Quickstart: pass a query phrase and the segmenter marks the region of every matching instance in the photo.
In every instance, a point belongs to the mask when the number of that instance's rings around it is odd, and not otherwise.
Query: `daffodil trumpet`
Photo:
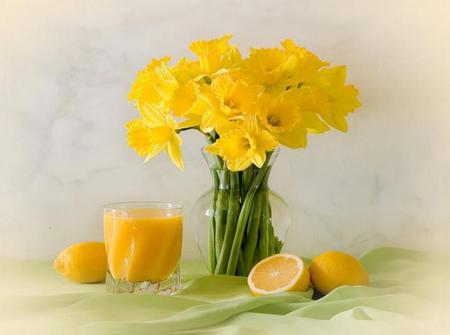
[[[135,103],[140,116],[126,124],[129,146],[147,161],[164,151],[180,170],[184,170],[181,133],[187,130],[196,130],[204,134],[208,144],[203,150],[205,154],[214,157],[211,170],[214,189],[211,205],[212,214],[209,219],[208,247],[209,269],[213,274],[246,275],[254,264],[261,259],[281,251],[282,243],[274,230],[268,184],[271,168],[280,146],[296,149],[306,147],[308,135],[324,133],[333,128],[344,132],[348,131],[347,116],[359,106],[358,91],[355,86],[346,84],[346,68],[342,66],[333,67],[306,49],[297,45],[291,40],[284,40],[278,48],[251,48],[248,57],[244,58],[238,48],[230,43],[231,35],[207,41],[202,40],[191,43],[190,50],[196,55],[194,59],[183,58],[177,63],[171,66],[169,56],[154,60],[139,72],[129,94],[129,99]]]

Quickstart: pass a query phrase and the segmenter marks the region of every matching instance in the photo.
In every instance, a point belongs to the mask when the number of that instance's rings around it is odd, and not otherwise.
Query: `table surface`
[[[174,296],[165,296],[134,294],[106,294],[104,284],[75,284],[63,278],[52,269],[51,262],[43,261],[0,261],[0,334],[168,334],[248,334],[254,332],[260,334],[368,334],[428,334],[432,327],[434,334],[444,333],[450,326],[446,316],[450,310],[450,294],[446,286],[450,281],[450,262],[447,256],[387,247],[368,251],[360,259],[370,274],[370,287],[354,287],[344,286],[317,300],[312,300],[312,290],[302,293],[290,293],[261,297],[251,297],[244,277],[208,276],[202,262],[186,262],[182,264],[183,286]]]

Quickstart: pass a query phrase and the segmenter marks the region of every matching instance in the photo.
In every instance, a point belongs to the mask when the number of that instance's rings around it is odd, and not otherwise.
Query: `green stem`
[[[245,199],[245,197],[251,185],[254,173],[254,169],[252,166],[240,172],[240,177],[241,185],[240,190],[241,188],[241,199]]]
[[[259,255],[260,259],[264,259],[264,258],[268,257],[269,253],[269,248],[268,250],[269,244],[268,221],[267,220],[262,220],[260,225],[259,236],[259,246],[258,244],[259,251]],[[267,211],[267,206],[264,206],[264,211],[263,215],[266,215]]]
[[[211,168],[211,172],[213,179],[214,191],[212,208],[213,214],[210,218],[209,223],[208,249],[209,267],[210,273],[215,273],[216,263],[218,259],[223,238],[223,222],[224,218],[223,211],[227,207],[228,195],[225,191],[228,187],[226,178],[220,174],[224,166],[224,160],[219,156],[213,155],[215,165]],[[214,143],[218,137],[216,133],[212,132],[213,133],[206,133],[205,136],[208,144]]]
[[[231,249],[226,273],[229,275],[234,275],[236,271],[239,253],[241,246],[246,226],[247,221],[249,216],[255,194],[258,189],[260,184],[264,177],[267,172],[267,166],[270,159],[270,155],[268,155],[264,164],[258,172],[252,183],[248,192],[247,193],[240,212],[239,215],[235,233]]]
[[[270,233],[269,232],[270,218],[269,214],[268,193],[267,191],[264,191],[264,204],[262,214],[262,218],[260,226],[260,230],[259,234],[260,238],[258,247],[259,249],[259,256],[261,260],[269,256]]]
[[[230,189],[229,194],[228,209],[226,215],[226,221],[224,237],[222,247],[220,251],[219,258],[215,270],[215,274],[225,274],[227,268],[228,262],[228,258],[231,248],[236,228],[236,223],[239,213],[240,207],[239,198],[240,200],[239,172],[229,172],[230,176]]]
[[[269,209],[270,208],[269,199],[268,179],[270,174],[271,167],[268,167],[268,171],[263,180],[260,189],[263,194],[262,198],[263,206],[262,204],[261,222],[259,228],[259,242],[258,246],[260,259],[264,259],[270,255],[270,251],[269,247],[271,238],[270,233],[271,217]]]
[[[210,216],[209,222],[208,245],[208,251],[209,269],[210,273],[214,273],[216,265],[216,257],[217,257],[215,248],[216,221],[215,223],[216,203],[218,197],[218,193],[220,185],[219,175],[218,177],[217,169],[220,165],[220,161],[216,159],[216,168],[211,168],[211,173],[213,181],[214,195],[213,193],[212,212],[214,214]],[[210,134],[205,134],[207,142],[210,144],[214,143],[214,137]]]
[[[274,229],[272,224],[270,221],[270,216],[269,218],[268,231],[269,235],[268,248],[268,255],[270,256],[276,253],[275,250],[275,242]],[[269,213],[269,210],[268,211]]]
[[[244,198],[247,193],[252,183],[252,182],[254,175],[254,168],[252,167],[250,167],[243,171],[242,170],[243,181],[242,179]]]
[[[215,243],[215,220],[213,215],[209,218],[209,222],[208,243],[208,255],[209,267],[209,271],[212,275],[214,272],[216,265]]]
[[[215,220],[216,224],[215,229],[215,253],[217,259],[220,254],[223,243],[226,225],[228,207],[229,203],[229,170],[218,170],[217,173],[221,174],[219,191],[216,203]]]
[[[215,239],[215,219],[214,214],[210,216],[209,223],[208,249],[209,269],[210,273],[214,273],[216,265]],[[216,211],[216,203],[218,194],[219,186],[219,179],[216,170],[212,169],[211,172],[213,179],[214,191],[212,207],[213,213],[217,212]]]
[[[253,264],[255,264],[259,262],[260,260],[258,247],[255,251],[253,259]]]
[[[258,191],[255,196],[255,198],[250,218],[248,224],[249,228],[247,238],[243,252],[247,271],[246,270],[247,274],[253,264],[253,259],[257,244],[258,240],[258,234],[262,211],[264,194],[260,191]]]
[[[240,276],[247,276],[248,274],[243,254],[242,249],[240,249],[239,252],[238,262],[237,269],[237,274]]]

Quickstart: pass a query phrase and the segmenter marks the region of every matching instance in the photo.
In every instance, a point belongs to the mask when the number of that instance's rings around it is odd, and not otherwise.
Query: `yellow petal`
[[[235,172],[244,170],[248,168],[252,163],[251,159],[246,156],[241,159],[228,161],[227,162],[227,168],[231,171]]]
[[[185,129],[197,127],[199,126],[202,118],[196,115],[187,115],[188,119],[185,120],[180,122],[178,127],[176,128],[179,129]]]
[[[173,98],[171,102],[171,108],[174,113],[174,115],[179,116],[184,116],[190,109],[194,104],[197,99],[197,90],[195,85],[193,82],[180,86],[174,93]]]
[[[231,54],[229,56],[230,51],[229,40],[231,39],[231,35],[226,35],[220,38],[207,41],[202,40],[193,42],[190,46],[190,50],[195,53],[198,57],[200,65],[201,70],[207,74],[211,74],[219,70],[225,66],[230,65],[229,62],[237,57],[236,49],[231,50]]]
[[[170,69],[170,71],[176,79],[180,84],[185,84],[202,74],[199,62],[186,59],[187,58],[182,58],[179,62]]]
[[[309,133],[319,134],[327,131],[330,129],[328,125],[323,121],[321,120],[317,114],[313,113],[301,113],[301,123],[306,129]]]
[[[163,105],[159,105],[147,103],[137,104],[140,113],[146,125],[150,127],[154,127],[161,126],[166,124],[166,116],[168,113],[167,109],[165,109]]]
[[[154,59],[144,70],[139,71],[135,82],[129,94],[129,99],[137,102],[138,105],[146,103],[153,104],[158,104],[170,101],[173,95],[173,92],[178,88],[178,83],[174,76],[171,73],[167,66],[167,62],[169,61],[170,57],[165,57],[161,59]]]
[[[343,132],[347,132],[348,130],[348,125],[344,116],[337,114],[332,114],[328,115],[324,115],[322,116],[323,120],[329,124],[331,126]]]
[[[211,144],[207,146],[206,146],[204,150],[209,153],[216,155],[221,155],[222,151],[220,144],[221,143],[216,142]]]
[[[139,156],[146,157],[145,161],[148,161],[156,155],[166,147],[167,140],[164,139],[168,136],[171,136],[170,131],[171,130],[167,131],[167,127],[153,128],[149,128],[142,119],[136,119],[127,123],[126,127],[128,130],[128,145],[136,151]]]
[[[291,131],[279,134],[278,137],[279,141],[281,144],[293,149],[303,148],[306,147],[307,143],[306,133],[306,129],[298,126],[292,130]]]
[[[162,126],[160,127],[155,127],[150,129],[150,133],[151,139],[153,144],[164,144],[172,140],[175,134],[172,128],[166,126]]]
[[[262,49],[252,48],[250,54],[250,55],[244,64],[245,68],[249,71],[256,84],[265,85],[267,90],[274,90],[280,92],[284,92],[286,88],[286,80],[292,76],[292,71],[295,67],[297,60],[295,56],[278,48]]]
[[[221,75],[214,80],[211,85],[211,88],[215,95],[217,97],[222,101],[227,97],[233,84],[233,81],[230,76],[226,75]]]
[[[203,113],[200,126],[201,130],[205,133],[210,132],[224,124],[228,122],[228,119],[222,114],[221,113],[216,111],[216,110],[209,109],[204,113]]]
[[[128,131],[128,146],[134,149],[139,156],[146,156],[149,152],[151,144],[152,146],[150,128],[147,127],[141,119],[136,119],[127,123],[126,127]]]
[[[286,99],[282,96],[275,96],[268,94],[264,94],[260,99],[259,103],[261,111],[258,116],[263,125],[272,132],[275,133],[285,132],[294,128],[301,118],[298,105],[293,99]]]
[[[227,52],[223,55],[222,62],[222,66],[225,68],[234,68],[241,65],[242,61],[242,57],[240,52],[238,48],[236,46],[232,45],[233,46],[230,46]]]
[[[168,142],[168,144],[167,148],[168,154],[173,163],[182,171],[184,170],[184,163],[182,158],[181,147],[181,140],[178,135],[175,135],[175,137],[173,140]]]
[[[251,160],[253,164],[260,168],[263,166],[266,160],[266,151],[262,149],[257,149],[259,150],[254,150],[252,154],[251,155]]]
[[[266,130],[262,129],[258,129],[258,131],[253,133],[253,136],[257,145],[258,149],[263,148],[265,152],[266,151],[271,151],[277,147],[278,143],[276,139],[271,133]]]
[[[166,146],[165,142],[164,144],[159,144],[151,145],[148,149],[147,155],[145,157],[145,162],[147,162],[153,158],[163,150],[164,150]]]

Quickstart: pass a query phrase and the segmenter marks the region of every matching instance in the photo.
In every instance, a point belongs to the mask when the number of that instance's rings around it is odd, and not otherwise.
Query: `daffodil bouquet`
[[[208,143],[204,150],[214,156],[214,166],[211,170],[214,184],[214,193],[211,200],[212,213],[209,223],[209,243],[208,254],[210,272],[218,274],[245,275],[256,262],[281,250],[282,242],[274,233],[267,183],[270,167],[270,157],[278,146],[282,145],[292,149],[303,148],[307,145],[307,135],[323,133],[332,128],[347,132],[346,116],[360,105],[356,87],[345,84],[346,70],[344,66],[331,67],[314,54],[290,40],[283,41],[280,48],[252,48],[247,58],[243,57],[237,47],[229,44],[230,34],[217,39],[193,42],[189,49],[196,55],[195,59],[183,58],[173,65],[169,65],[170,57],[155,59],[144,69],[138,72],[137,78],[129,94],[129,99],[135,103],[141,117],[127,123],[129,146],[147,161],[162,151],[166,151],[172,161],[179,169],[183,170],[180,132],[193,129],[204,134]]]

